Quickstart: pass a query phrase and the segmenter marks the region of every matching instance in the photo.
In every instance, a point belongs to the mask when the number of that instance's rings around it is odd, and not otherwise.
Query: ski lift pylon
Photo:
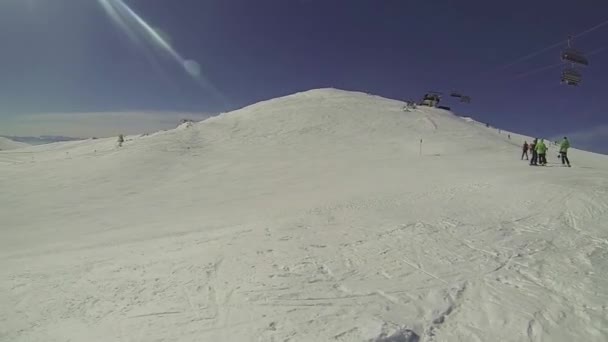
[[[441,92],[429,91],[424,95],[423,99],[420,103],[420,105],[426,106],[435,107],[438,105],[441,100]]]

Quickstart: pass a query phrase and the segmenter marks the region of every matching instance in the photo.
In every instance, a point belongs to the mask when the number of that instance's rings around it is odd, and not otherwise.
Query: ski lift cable
[[[603,46],[605,47],[602,47],[598,49],[592,51],[587,54],[587,56],[591,56],[602,52],[608,49],[608,46]]]
[[[608,19],[604,21],[589,29],[572,36],[572,38],[577,38],[581,37],[598,29],[604,26],[608,25]]]
[[[512,62],[503,65],[497,68],[496,71],[503,70],[517,64],[541,54],[545,52],[556,48],[563,45],[563,44],[568,42],[568,39],[566,39],[529,54],[519,58]],[[571,36],[574,38],[579,38],[590,33],[595,31],[607,25],[608,25],[608,20],[606,20],[586,30]]]
[[[552,49],[556,48],[564,44],[565,41],[561,41],[559,42],[532,53],[524,56],[512,62],[505,64],[502,66],[497,68],[497,71],[503,70],[508,68],[519,63],[532,58]]]
[[[532,75],[539,73],[543,71],[548,70],[562,66],[564,66],[562,62],[559,63],[541,67],[524,73],[519,74],[514,77],[514,79],[519,79]]]

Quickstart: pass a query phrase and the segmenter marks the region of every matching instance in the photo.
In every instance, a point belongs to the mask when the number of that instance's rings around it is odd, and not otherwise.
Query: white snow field
[[[146,136],[130,136],[121,149],[114,138],[51,144],[0,153],[0,341],[136,341],[383,341],[608,341],[608,157],[573,149],[569,154],[573,168],[562,167],[551,145],[548,167],[531,167],[520,159],[520,146],[527,137],[501,132],[443,110],[424,108],[404,113],[402,102],[359,93],[324,88],[271,100],[197,123]]]
[[[6,150],[10,150],[22,148],[30,146],[29,144],[14,141],[10,139],[4,137],[0,137],[0,151]]]

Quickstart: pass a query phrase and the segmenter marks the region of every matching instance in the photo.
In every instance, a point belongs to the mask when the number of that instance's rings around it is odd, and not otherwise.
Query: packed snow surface
[[[31,145],[28,144],[14,141],[10,139],[4,137],[0,137],[0,151],[7,150],[11,150],[26,147]]]
[[[401,102],[360,93],[322,89],[271,100],[200,122],[147,136],[129,136],[120,149],[115,138],[50,144],[0,153],[0,341],[358,341],[608,341],[608,157],[573,149],[569,153],[573,168],[561,167],[554,144],[550,146],[548,167],[531,167],[520,159],[523,136],[501,132],[442,110],[421,107],[405,113]]]

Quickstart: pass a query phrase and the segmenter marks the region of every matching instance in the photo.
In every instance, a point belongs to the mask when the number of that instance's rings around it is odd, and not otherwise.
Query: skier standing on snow
[[[537,151],[536,149],[537,139],[534,139],[532,143],[531,143],[529,147],[532,153],[532,157],[530,160],[530,165],[537,165],[538,157]]]
[[[529,160],[528,152],[529,146],[527,142],[528,141],[525,141],[522,148],[522,154],[521,159],[522,161],[525,155],[527,161],[528,160]]]
[[[118,137],[117,144],[118,142],[118,147],[122,147],[123,141],[124,143],[124,138],[123,134],[120,134]]]
[[[539,164],[544,166],[547,164],[546,155],[547,148],[544,142],[544,139],[541,139],[536,145],[536,151],[538,155],[538,162]]]
[[[570,144],[566,136],[561,143],[560,148],[560,155],[562,162],[562,163],[565,167],[566,163],[569,168],[571,166],[569,160],[567,156],[567,151],[570,146]]]
[[[521,160],[524,160],[524,156],[526,156],[526,160],[528,160],[528,149],[531,147],[529,146],[527,141],[524,141],[524,146],[522,146]]]

